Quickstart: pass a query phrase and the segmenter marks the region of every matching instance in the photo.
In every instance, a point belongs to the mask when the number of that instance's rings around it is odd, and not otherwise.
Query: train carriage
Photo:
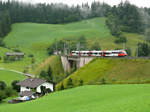
[[[71,52],[71,56],[86,56],[101,57],[123,57],[127,56],[127,54],[125,50],[109,50],[101,51],[97,51],[93,50],[95,51],[73,51]]]

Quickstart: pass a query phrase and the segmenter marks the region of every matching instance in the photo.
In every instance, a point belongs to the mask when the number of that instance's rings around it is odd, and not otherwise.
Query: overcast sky
[[[64,3],[70,5],[77,5],[77,4],[81,5],[83,3],[87,3],[87,1],[90,5],[93,1],[95,1],[105,2],[111,5],[118,5],[116,4],[120,3],[121,0],[23,0],[19,0],[17,1],[22,1],[36,3]],[[135,4],[140,7],[150,7],[150,0],[127,0],[131,2],[129,3]],[[8,0],[4,0],[2,1],[6,1]],[[124,0],[122,0],[122,1],[126,1]]]

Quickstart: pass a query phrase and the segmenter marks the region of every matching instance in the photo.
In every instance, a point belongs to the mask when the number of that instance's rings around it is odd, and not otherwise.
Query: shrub
[[[52,92],[50,88],[47,88],[46,91],[46,93],[51,93]]]
[[[10,87],[9,87],[5,89],[5,95],[8,97],[15,95],[17,95],[17,92]]]
[[[72,88],[73,86],[72,78],[69,78],[67,81],[66,86],[67,84],[67,88]]]
[[[20,90],[20,86],[16,84],[20,81],[18,80],[14,80],[11,84],[13,89],[17,91],[18,93]]]
[[[83,84],[83,80],[81,78],[79,81],[79,86],[82,86]]]
[[[4,99],[6,98],[5,91],[0,91],[0,102]]]
[[[106,82],[105,78],[102,78],[101,80],[101,84],[106,84]]]
[[[40,88],[41,90],[41,94],[44,95],[47,93],[46,87],[45,86],[41,86]]]
[[[35,58],[32,57],[31,62],[31,64],[34,64],[35,62]]]
[[[5,82],[4,81],[0,81],[0,90],[4,90],[6,87],[7,86]]]
[[[130,55],[131,57],[131,52],[132,54],[131,50],[132,49],[128,47],[126,50],[126,51],[129,57]]]
[[[43,70],[41,71],[40,76],[42,78],[48,81],[49,82],[53,82],[54,80],[53,79],[52,70],[50,66],[49,67],[47,72]]]
[[[28,57],[32,57],[31,58],[35,56],[33,54],[29,54]]]
[[[115,41],[116,44],[124,43],[128,42],[127,41],[126,37],[122,36],[119,36]]]
[[[61,83],[60,90],[64,90],[65,89],[63,83]]]

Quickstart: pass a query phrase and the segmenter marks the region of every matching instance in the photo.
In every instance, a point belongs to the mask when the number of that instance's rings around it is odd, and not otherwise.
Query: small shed
[[[5,52],[7,53],[5,54],[8,59],[12,57],[16,60],[18,60],[25,57],[23,56],[26,54],[19,52],[11,52],[13,53],[9,52]]]

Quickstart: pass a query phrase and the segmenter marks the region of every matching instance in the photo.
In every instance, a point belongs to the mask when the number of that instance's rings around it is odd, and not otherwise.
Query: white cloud
[[[87,3],[87,1],[90,5],[93,1],[98,1],[103,2],[103,1],[111,5],[116,5],[120,3],[121,1],[121,0],[17,0],[20,1],[28,2],[37,3],[64,3],[70,5],[77,5],[77,4],[81,5],[83,3]],[[135,4],[140,7],[150,7],[150,0],[127,0],[129,1],[131,2],[129,3]],[[2,1],[6,1],[8,0],[4,0]],[[122,1],[127,1],[125,0],[123,0]]]

